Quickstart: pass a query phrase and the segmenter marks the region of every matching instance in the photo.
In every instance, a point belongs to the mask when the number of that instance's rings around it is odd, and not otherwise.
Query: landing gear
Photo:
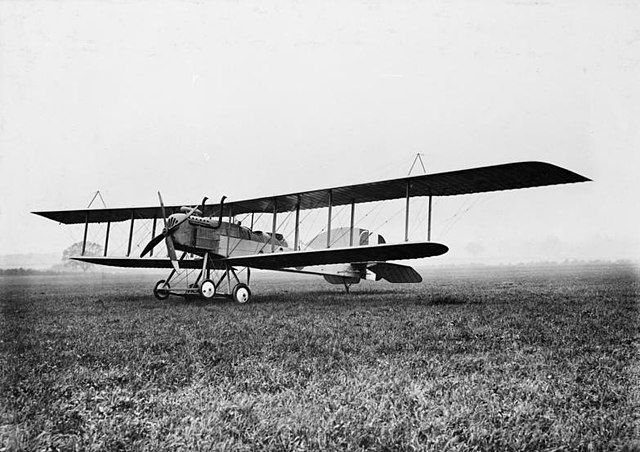
[[[168,282],[164,280],[159,280],[156,284],[153,290],[154,297],[159,300],[163,300],[167,299],[170,294],[170,286]]]
[[[216,286],[214,282],[210,279],[206,279],[200,284],[199,291],[202,298],[206,300],[212,299],[216,294]]]
[[[238,283],[233,289],[232,293],[232,297],[235,302],[243,304],[248,302],[251,297],[251,292],[248,286],[243,283]]]
[[[346,277],[345,279],[344,277],[343,282],[345,288],[346,294],[348,294],[350,293],[350,289],[351,283],[347,281]]]
[[[228,266],[221,268],[213,269],[209,267],[210,258],[205,254],[202,266],[197,274],[196,280],[189,285],[188,281],[191,270],[172,270],[167,279],[158,281],[153,289],[153,293],[156,299],[161,300],[165,300],[171,295],[178,295],[186,298],[196,296],[208,301],[218,296],[224,296],[229,297],[238,303],[246,303],[250,301],[251,297],[251,292],[248,285],[250,274],[247,268],[247,283],[242,283],[238,277],[238,273],[234,267]],[[174,284],[186,283],[186,287],[176,287],[172,289],[169,283],[174,278]],[[180,258],[179,262],[182,262],[186,253]]]

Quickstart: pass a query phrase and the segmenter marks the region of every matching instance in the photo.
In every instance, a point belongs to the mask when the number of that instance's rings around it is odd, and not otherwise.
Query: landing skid
[[[248,284],[250,276],[249,269],[247,269],[247,283],[241,282],[235,268],[227,265],[224,270],[221,270],[221,275],[218,275],[218,271],[212,271],[208,266],[209,255],[205,254],[202,267],[198,272],[195,282],[189,283],[186,274],[180,279],[181,273],[173,269],[167,278],[157,282],[153,290],[154,297],[159,300],[165,300],[171,295],[180,296],[185,298],[198,297],[205,300],[210,300],[216,297],[230,298],[239,303],[247,303],[251,297],[251,292]],[[176,283],[185,283],[185,287],[171,287],[172,280]],[[184,252],[180,259],[182,261],[186,255]]]
[[[348,283],[346,278],[342,280],[344,281],[343,282],[346,294],[348,294],[350,293],[350,289],[351,283]]]

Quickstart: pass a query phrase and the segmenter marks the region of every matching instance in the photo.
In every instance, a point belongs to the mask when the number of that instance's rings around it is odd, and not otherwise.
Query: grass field
[[[238,306],[229,301],[184,301],[176,297],[160,303],[149,294],[156,276],[80,276],[2,277],[0,441],[5,450],[145,450],[613,450],[640,450],[639,283],[637,269],[625,265],[538,268],[516,267],[429,271],[422,285],[360,284],[348,295],[319,279],[268,280],[263,277],[253,282],[254,302]]]

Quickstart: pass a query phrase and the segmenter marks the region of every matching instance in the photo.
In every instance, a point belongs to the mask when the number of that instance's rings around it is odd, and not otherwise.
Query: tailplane
[[[392,263],[378,262],[367,267],[368,270],[375,274],[375,280],[384,279],[391,283],[418,283],[422,282],[422,277],[416,270],[409,266]]]

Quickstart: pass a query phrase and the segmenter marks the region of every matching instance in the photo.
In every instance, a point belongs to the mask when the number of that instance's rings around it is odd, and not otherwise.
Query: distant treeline
[[[484,264],[480,263],[466,264],[454,264],[448,263],[441,265],[418,266],[417,269],[424,272],[461,271],[471,271],[506,270],[527,269],[531,270],[584,268],[588,269],[609,268],[630,268],[640,272],[640,264],[629,260],[618,260],[614,261],[598,260],[583,261],[579,260],[566,260],[564,261],[547,261],[511,264]],[[42,275],[87,274],[103,273],[104,269],[91,268],[87,271],[59,265],[46,269],[16,268],[0,269],[0,276],[33,276]],[[110,269],[109,273],[147,273],[139,269]],[[269,272],[271,279],[278,279],[279,274],[275,272]],[[291,275],[287,274],[285,279],[290,279]]]
[[[21,268],[0,269],[0,276],[22,276],[45,275],[51,275],[67,273],[73,273],[66,271],[57,271],[52,269],[48,269],[40,270],[20,267]]]

